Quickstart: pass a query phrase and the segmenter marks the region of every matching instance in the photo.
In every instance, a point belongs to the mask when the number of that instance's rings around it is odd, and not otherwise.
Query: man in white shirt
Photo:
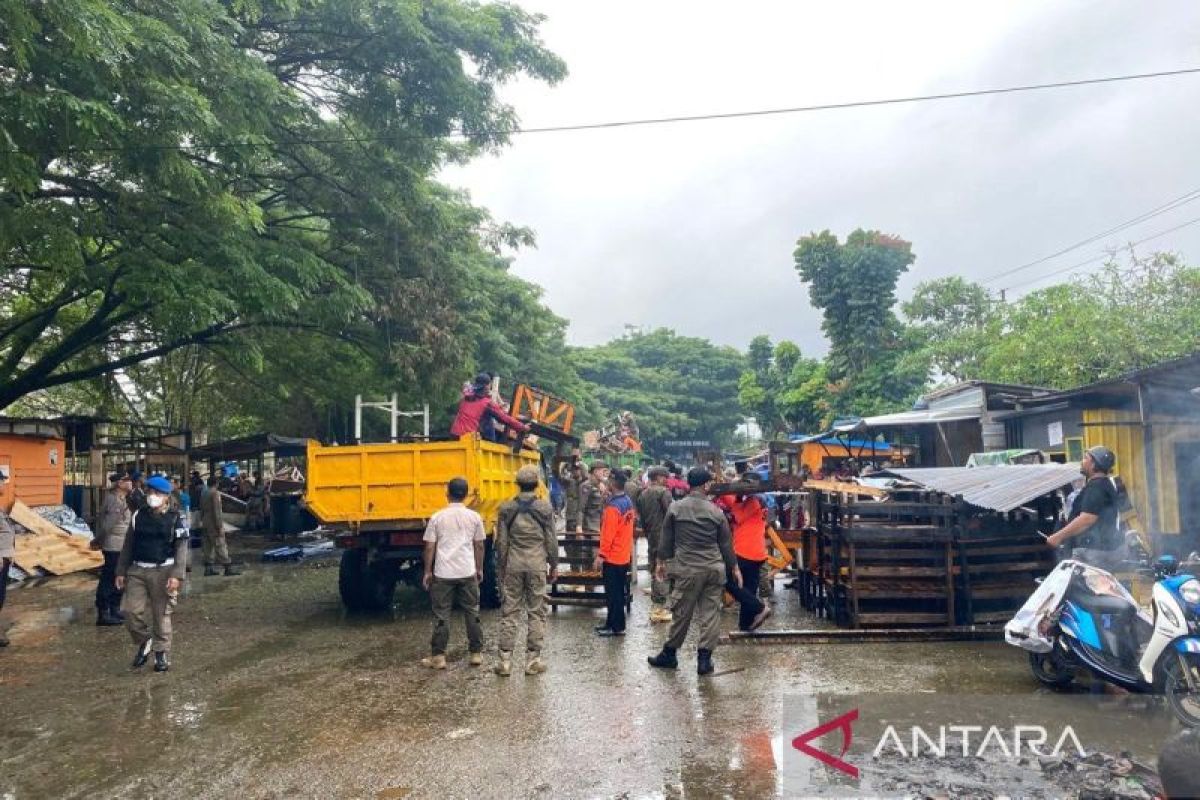
[[[422,664],[434,669],[445,669],[450,617],[456,600],[465,613],[471,666],[482,665],[483,634],[479,615],[480,601],[479,585],[483,575],[485,533],[482,519],[478,513],[463,504],[470,490],[464,478],[453,478],[447,485],[448,506],[432,516],[424,533],[424,568],[423,586],[430,592],[435,622],[432,635],[430,656],[421,660]]]

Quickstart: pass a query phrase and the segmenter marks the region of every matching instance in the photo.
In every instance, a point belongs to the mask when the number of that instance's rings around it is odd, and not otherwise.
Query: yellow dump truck
[[[390,608],[397,581],[419,583],[423,545],[422,536],[427,520],[446,504],[446,483],[454,477],[464,477],[472,488],[467,504],[482,515],[489,535],[481,597],[484,606],[497,607],[499,600],[492,540],[500,504],[515,495],[515,475],[520,466],[541,464],[539,451],[527,448],[515,453],[513,447],[484,441],[475,433],[456,440],[326,446],[310,440],[307,450],[306,504],[322,523],[335,529],[335,543],[342,551],[338,586],[344,605],[351,610],[382,610]]]

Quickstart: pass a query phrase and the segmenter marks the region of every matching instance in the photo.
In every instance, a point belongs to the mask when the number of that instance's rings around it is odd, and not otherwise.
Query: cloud
[[[570,341],[589,345],[620,335],[625,325],[664,326],[742,348],[757,332],[795,340],[808,353],[824,352],[819,313],[810,307],[790,260],[798,236],[828,228],[842,236],[859,225],[895,233],[913,241],[918,260],[900,285],[903,296],[922,280],[956,273],[978,280],[1033,260],[1200,186],[1200,155],[1194,145],[1200,130],[1200,76],[1015,95],[795,115],[583,132],[518,135],[506,151],[444,174],[499,217],[535,228],[540,246],[517,257],[515,272],[544,286],[548,305],[571,321]],[[567,61],[571,74],[558,88],[517,81],[501,94],[530,126],[804,105],[1171,69],[1196,65],[1200,4],[1165,3],[1149,14],[1143,5],[1116,2],[1010,3],[652,3],[539,0],[522,5],[547,14],[544,41]],[[997,283],[996,288],[1027,279],[1200,215],[1200,202]],[[1200,245],[1200,224],[1153,243],[1188,254]]]

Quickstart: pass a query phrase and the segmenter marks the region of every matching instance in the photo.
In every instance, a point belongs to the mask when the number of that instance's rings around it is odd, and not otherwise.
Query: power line
[[[1082,86],[1193,75],[1200,73],[1200,67],[1064,81],[891,98],[861,100],[802,106],[692,115],[686,115],[524,128],[520,127],[489,129],[475,131],[453,130],[444,135],[406,134],[391,136],[345,137],[302,139],[280,141],[231,141],[212,143],[117,146],[83,145],[66,148],[66,152],[111,152],[129,150],[209,150],[224,147],[272,148],[281,146],[379,142],[452,138],[470,139],[512,135],[569,132],[671,124],[716,120],[759,117],[916,103],[1076,87]],[[10,149],[6,152],[18,153],[20,149]]]
[[[1048,255],[1013,268],[996,273],[980,281],[984,284],[993,283],[1000,279],[1051,260],[1074,250],[1168,212],[1200,198],[1200,188],[1198,188],[1106,230],[1079,241]]]
[[[1008,291],[1021,286],[1039,282],[1048,278],[1072,271],[1110,257],[1110,253],[1104,253],[1081,262],[1032,278],[1009,285],[1003,291]],[[1128,243],[1127,247],[1133,247],[1169,234],[1200,222],[1200,216],[1188,221],[1133,242]]]

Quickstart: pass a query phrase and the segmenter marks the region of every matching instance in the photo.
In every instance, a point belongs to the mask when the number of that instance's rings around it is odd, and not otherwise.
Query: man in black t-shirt
[[[1087,450],[1082,460],[1080,470],[1086,479],[1086,483],[1073,502],[1067,522],[1063,528],[1047,539],[1049,545],[1054,548],[1069,542],[1073,547],[1071,558],[1107,570],[1119,567],[1126,557],[1124,538],[1119,529],[1119,500],[1117,490],[1110,475],[1116,461],[1115,454],[1107,447],[1097,446]]]

